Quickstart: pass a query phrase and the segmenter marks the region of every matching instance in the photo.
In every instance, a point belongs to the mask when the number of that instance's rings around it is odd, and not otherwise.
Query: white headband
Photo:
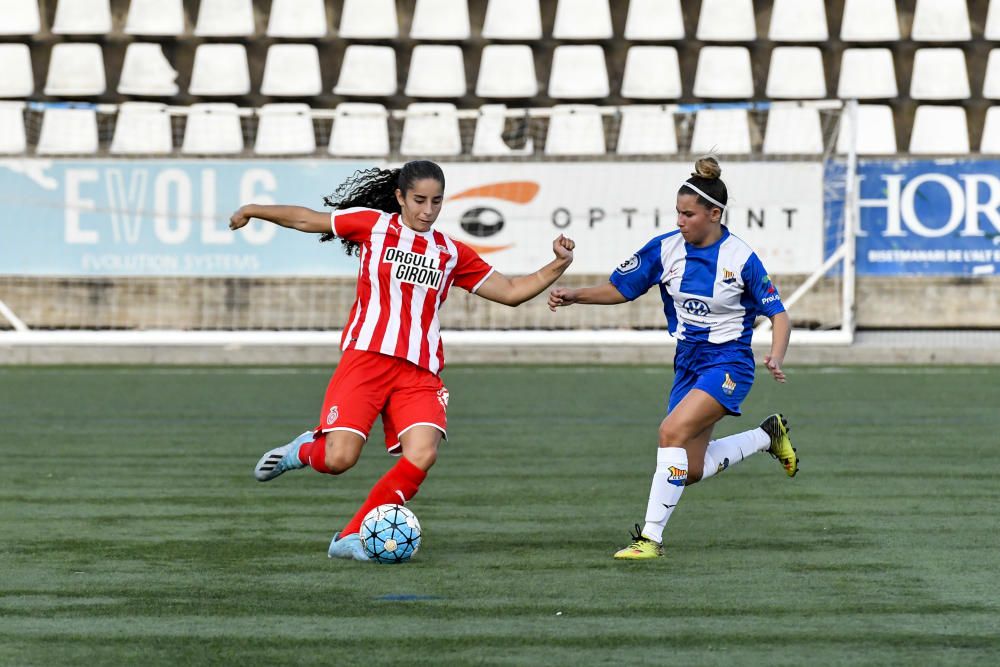
[[[692,190],[708,201],[724,211],[727,206],[723,204],[707,194],[691,183],[686,181],[680,187],[686,187]]]

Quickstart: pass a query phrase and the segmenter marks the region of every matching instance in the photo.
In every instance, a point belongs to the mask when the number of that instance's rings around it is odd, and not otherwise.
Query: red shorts
[[[413,426],[429,425],[439,429],[446,439],[448,391],[438,376],[404,359],[373,352],[349,349],[345,352],[328,385],[320,418],[319,430],[326,432],[337,430],[350,430],[366,439],[377,415],[382,414],[387,450],[393,454],[400,454],[399,436]]]

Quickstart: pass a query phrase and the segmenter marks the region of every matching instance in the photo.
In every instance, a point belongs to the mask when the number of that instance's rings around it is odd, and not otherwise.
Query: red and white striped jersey
[[[435,230],[423,233],[408,228],[399,220],[399,215],[366,208],[351,208],[331,213],[332,231],[336,237],[361,244],[360,264],[357,285],[357,296],[342,336],[342,350],[352,349],[376,352],[405,359],[435,374],[439,373],[444,364],[438,313],[452,283],[474,293],[495,270],[469,247]]]

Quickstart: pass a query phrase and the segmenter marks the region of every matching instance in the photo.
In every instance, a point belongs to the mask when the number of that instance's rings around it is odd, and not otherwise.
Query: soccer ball
[[[374,561],[380,563],[400,563],[409,560],[419,549],[421,538],[421,528],[419,522],[413,512],[401,505],[391,504],[384,504],[370,511],[363,520],[360,530],[360,537],[365,553]]]

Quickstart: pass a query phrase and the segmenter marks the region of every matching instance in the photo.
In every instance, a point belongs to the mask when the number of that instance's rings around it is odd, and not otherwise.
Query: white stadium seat
[[[763,145],[763,154],[804,154],[821,155],[824,151],[821,123],[818,109],[806,107],[793,103],[772,103],[768,112],[766,128]]]
[[[395,0],[344,0],[340,22],[339,37],[345,39],[396,39],[399,35]]]
[[[728,154],[748,154],[752,151],[748,114],[745,109],[701,109],[696,112],[695,124],[690,152],[701,154],[711,153]]]
[[[865,99],[896,98],[898,91],[892,53],[888,48],[849,48],[843,50],[837,96],[846,99],[854,98]]]
[[[542,27],[539,0],[489,0],[486,10],[482,34],[482,38],[494,40],[512,40],[525,41],[542,39]]]
[[[603,121],[598,107],[591,105],[556,105],[551,109],[544,151],[545,155],[554,156],[604,155],[606,151]]]
[[[752,0],[702,0],[696,35],[697,39],[704,41],[753,41],[757,37],[756,24]]]
[[[970,153],[970,143],[965,108],[958,106],[940,106],[922,105],[917,108],[914,118],[909,147],[910,154],[920,154],[963,155]]]
[[[980,147],[980,152],[984,154],[996,155],[1000,155],[1000,107],[995,106],[988,109],[986,114]]]
[[[171,121],[167,106],[160,103],[138,102],[125,102],[120,105],[116,119],[115,128],[110,150],[111,154],[152,155],[169,154],[173,151]]]
[[[964,52],[957,48],[926,48],[915,51],[911,80],[910,97],[916,100],[946,100],[969,99],[971,93]]]
[[[307,39],[325,37],[328,31],[328,24],[324,0],[273,0],[268,20],[266,35],[270,37]]]
[[[621,116],[616,151],[619,155],[653,155],[677,153],[677,142],[673,108],[661,105],[631,105],[620,107]]]
[[[94,35],[103,35],[111,32],[112,24],[110,5],[109,0],[59,0],[52,27],[53,34]]]
[[[911,30],[911,39],[915,41],[949,42],[960,41],[968,41],[972,38],[967,5],[967,0],[917,0]]]
[[[166,36],[180,36],[185,32],[184,16],[182,0],[131,0],[124,32],[131,35]]]
[[[634,99],[676,99],[682,96],[682,84],[678,56],[676,48],[667,46],[632,46],[628,51],[623,75],[621,93],[623,97]]]
[[[134,42],[127,46],[117,88],[118,93],[126,95],[149,96],[175,96],[178,92],[177,73],[166,58],[159,43]]]
[[[984,98],[989,99],[1000,99],[1000,49],[992,49],[989,54],[986,69],[982,93]]]
[[[348,157],[373,156],[384,156],[389,153],[390,147],[388,128],[388,114],[384,105],[368,103],[342,103],[335,109],[335,116],[328,146],[328,153],[335,156]]]
[[[200,0],[198,16],[194,34],[199,37],[228,37],[253,35],[255,31],[252,0]]]
[[[772,49],[765,95],[769,98],[776,99],[818,99],[827,97],[826,83],[821,50],[817,47],[779,46]]]
[[[769,31],[769,39],[778,42],[826,42],[829,36],[824,0],[774,0],[772,7]]]
[[[470,26],[467,0],[416,0],[410,33],[410,38],[417,40],[467,40],[470,36]]]
[[[694,92],[695,97],[728,99],[737,98],[753,98],[754,89],[749,50],[745,47],[719,46],[705,46],[700,49],[695,77]]]
[[[0,155],[20,154],[25,152],[27,146],[23,110],[26,103],[20,102],[0,101]]]
[[[579,99],[608,97],[610,90],[604,52],[600,45],[565,45],[554,48],[547,95],[554,98]]]
[[[529,45],[488,45],[483,48],[476,88],[476,96],[488,98],[529,98],[537,95],[538,89],[533,52]]]
[[[315,153],[316,146],[310,107],[306,104],[265,104],[257,111],[258,123],[254,148],[254,153],[260,155],[302,155]]]
[[[988,9],[984,34],[984,39],[996,41],[1000,39],[1000,0],[990,0],[990,4]]]
[[[383,97],[395,94],[397,89],[396,54],[392,47],[352,44],[345,50],[338,81],[333,92],[338,95],[370,97]]]
[[[48,107],[44,111],[37,151],[38,155],[83,155],[96,153],[98,148],[98,134],[96,112],[94,108],[74,108]]]
[[[403,126],[400,148],[400,154],[406,156],[435,156],[458,155],[462,150],[458,119],[455,105],[448,103],[413,103],[408,106]]]
[[[68,96],[94,96],[103,94],[106,89],[105,69],[101,45],[93,43],[56,43],[52,48],[44,93],[49,96],[57,97]]]
[[[573,40],[608,39],[613,38],[613,33],[609,0],[558,0],[552,36],[556,39]]]
[[[0,44],[0,98],[28,97],[34,92],[34,80],[30,56],[30,50],[27,44],[13,43]]]
[[[228,96],[249,94],[251,88],[246,49],[243,44],[226,44],[208,43],[199,45],[196,50],[189,88],[189,94],[201,96]]]
[[[870,105],[860,104],[857,109],[857,123],[856,150],[859,155],[880,155],[893,154],[897,152],[897,147],[893,114],[891,107],[884,105]],[[840,130],[837,141],[837,152],[843,154],[849,151],[851,140],[851,129],[853,125],[850,115],[844,114],[841,121]]]
[[[265,96],[288,97],[316,96],[322,93],[322,84],[318,48],[312,44],[273,44],[268,49],[260,92]]]
[[[0,35],[32,35],[41,32],[40,15],[37,0],[6,0],[3,7],[4,20],[0,22]]]
[[[182,154],[213,155],[237,154],[242,152],[244,147],[242,127],[238,107],[230,103],[204,103],[200,104],[192,104],[189,108],[181,150]]]
[[[638,41],[647,40],[680,40],[684,38],[685,32],[683,17],[679,0],[630,0],[626,22],[624,36],[626,40]]]
[[[405,94],[411,97],[454,98],[463,96],[466,92],[466,83],[463,53],[460,46],[452,45],[418,45],[413,48],[409,66]]]
[[[476,125],[472,148],[472,154],[478,156],[496,156],[529,155],[533,153],[533,141],[531,137],[527,138],[523,147],[516,149],[511,147],[504,142],[503,135],[506,121],[505,114],[507,107],[502,104],[490,104],[480,107]]]
[[[845,0],[840,36],[843,41],[897,41],[901,38],[896,8],[895,0]]]

